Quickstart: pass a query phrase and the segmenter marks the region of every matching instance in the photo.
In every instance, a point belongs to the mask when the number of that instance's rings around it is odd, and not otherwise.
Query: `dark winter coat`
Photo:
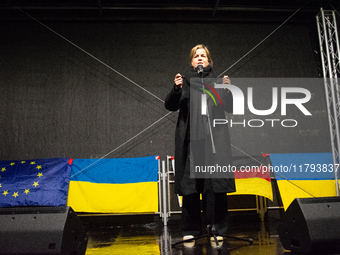
[[[193,90],[193,85],[189,82],[195,80],[202,81],[202,77],[198,74],[196,70],[190,69],[183,79],[182,89],[178,91],[175,90],[175,85],[167,96],[165,102],[166,109],[173,111],[179,110],[179,114],[178,119],[175,136],[175,192],[181,195],[187,195],[198,192],[203,192],[226,193],[235,192],[235,187],[234,172],[223,173],[219,175],[207,175],[208,178],[204,178],[204,186],[202,190],[198,189],[195,178],[190,177],[190,168],[193,174],[195,163],[193,152],[196,148],[190,151],[190,145],[204,144],[204,148],[200,150],[205,160],[205,164],[211,166],[219,165],[220,166],[232,166],[232,160],[230,140],[228,125],[216,125],[212,132],[216,150],[216,154],[212,154],[211,138],[207,125],[195,120],[190,122],[190,115],[202,115],[199,111],[201,103],[200,101],[202,90],[197,89]],[[223,89],[216,89],[222,100],[223,106],[218,103],[217,107],[209,95],[207,102],[209,111],[211,126],[213,119],[225,119],[225,111],[232,112],[232,95]],[[209,66],[204,68],[203,77],[203,83],[207,82],[216,76],[212,68]],[[193,106],[189,99],[197,101],[198,107]],[[218,178],[212,178],[212,176],[218,176]]]

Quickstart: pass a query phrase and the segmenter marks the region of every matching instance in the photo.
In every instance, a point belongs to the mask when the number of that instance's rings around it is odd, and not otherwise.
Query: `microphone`
[[[203,71],[203,65],[198,65],[197,68],[196,68],[198,73],[202,73]]]

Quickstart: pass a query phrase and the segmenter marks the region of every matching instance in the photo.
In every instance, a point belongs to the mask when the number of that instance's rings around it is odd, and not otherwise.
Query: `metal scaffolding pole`
[[[336,191],[339,197],[339,190],[338,173],[339,167],[340,137],[339,123],[340,121],[340,90],[338,80],[338,76],[340,73],[340,56],[338,35],[335,15],[334,11],[325,11],[321,8],[320,12],[316,17],[319,39],[323,73],[328,116],[333,160],[333,167],[335,175]]]

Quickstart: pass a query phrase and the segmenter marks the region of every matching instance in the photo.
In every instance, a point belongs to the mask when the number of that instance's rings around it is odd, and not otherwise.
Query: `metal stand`
[[[216,152],[215,144],[214,143],[214,139],[213,137],[211,124],[210,117],[209,113],[208,104],[206,104],[206,111],[205,113],[207,117],[208,124],[209,130],[212,146],[212,151],[214,155]],[[203,90],[203,95],[202,100],[207,100],[207,95],[204,89],[203,80],[203,72],[200,72],[201,81]]]
[[[334,11],[324,11],[321,7],[320,13],[316,16],[320,47],[324,81],[329,123],[331,144],[333,159],[333,168],[335,173],[336,191],[337,196],[339,196],[339,191],[338,174],[340,159],[340,132],[339,128],[340,118],[340,88],[338,78],[340,74],[340,50],[336,20]]]
[[[165,162],[163,159],[162,163],[162,167],[160,167],[160,161],[159,164],[159,171],[158,176],[159,180],[158,181],[158,188],[159,206],[160,216],[162,219],[164,226],[166,226],[168,221],[169,213],[169,211],[167,207],[167,200],[168,202],[167,196],[168,192],[166,186],[167,188],[168,177],[166,171]]]
[[[216,232],[214,225],[208,225],[207,228],[207,234],[194,238],[189,239],[177,242],[173,244],[172,243],[172,248],[176,247],[177,245],[182,244],[186,242],[189,242],[205,238],[210,239],[208,238],[213,237],[218,251],[222,251],[222,247],[219,244],[217,239]],[[251,238],[247,238],[249,239],[234,237],[226,235],[220,235],[218,236],[222,236],[225,238],[233,239],[238,241],[242,241],[249,242],[249,246],[253,244],[253,239]]]

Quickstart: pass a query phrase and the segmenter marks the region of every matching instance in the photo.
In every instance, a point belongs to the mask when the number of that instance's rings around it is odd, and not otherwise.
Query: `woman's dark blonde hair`
[[[213,66],[213,62],[211,57],[210,52],[206,46],[202,44],[199,44],[192,48],[190,53],[189,60],[190,65],[191,65],[192,59],[193,59],[195,55],[197,50],[200,49],[204,49],[206,52],[210,67],[211,66]]]

